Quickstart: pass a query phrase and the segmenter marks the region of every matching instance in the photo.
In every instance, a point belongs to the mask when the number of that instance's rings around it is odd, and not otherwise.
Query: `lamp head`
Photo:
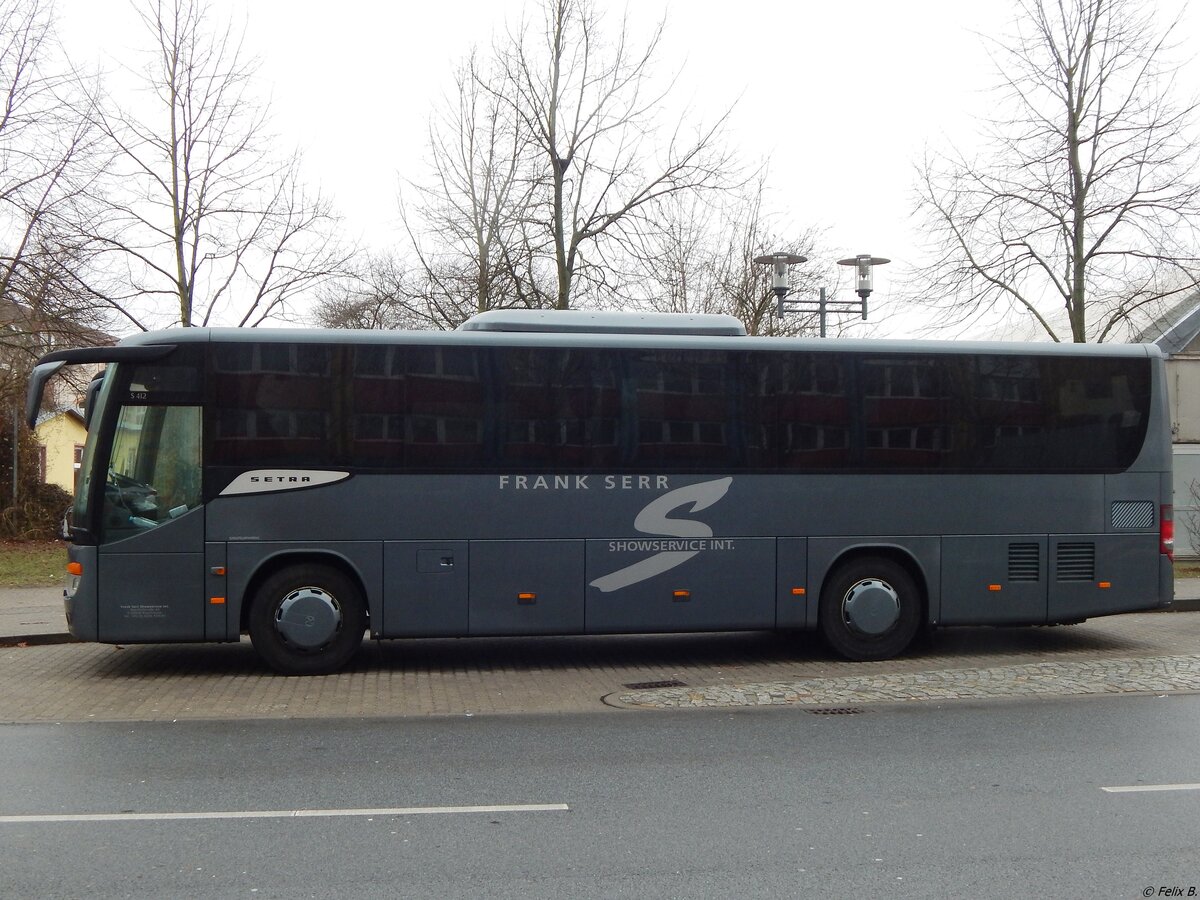
[[[758,264],[770,265],[772,269],[772,288],[778,299],[782,299],[787,293],[789,288],[788,273],[788,266],[806,262],[808,258],[799,255],[780,252],[773,254],[757,256],[753,261]]]
[[[860,254],[855,257],[837,261],[839,265],[855,267],[855,290],[859,297],[865,300],[873,291],[872,267],[889,263],[890,259],[874,257],[869,254]]]

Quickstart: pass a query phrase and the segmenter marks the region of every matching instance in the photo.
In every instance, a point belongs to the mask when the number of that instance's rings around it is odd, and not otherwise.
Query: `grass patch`
[[[1174,565],[1174,578],[1196,578],[1200,577],[1200,562],[1193,560],[1183,562],[1176,562]]]
[[[43,587],[60,585],[65,577],[65,567],[67,559],[65,545],[58,541],[0,541],[0,587]]]

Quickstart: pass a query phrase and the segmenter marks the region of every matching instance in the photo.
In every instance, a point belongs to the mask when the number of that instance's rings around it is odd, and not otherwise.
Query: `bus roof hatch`
[[[458,330],[500,332],[606,334],[656,334],[722,336],[745,336],[745,326],[732,315],[623,312],[597,312],[577,310],[492,310],[477,315],[458,326]]]

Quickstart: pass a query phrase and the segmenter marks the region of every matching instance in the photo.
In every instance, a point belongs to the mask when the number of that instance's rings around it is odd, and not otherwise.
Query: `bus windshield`
[[[195,406],[160,406],[126,405],[120,409],[114,431],[105,487],[101,537],[104,542],[111,542],[157,526],[180,516],[201,503],[200,454],[200,408]]]

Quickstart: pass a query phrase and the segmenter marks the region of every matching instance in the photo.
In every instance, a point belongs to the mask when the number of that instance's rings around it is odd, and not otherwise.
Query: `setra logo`
[[[609,552],[638,551],[656,553],[652,556],[592,581],[590,585],[606,593],[635,584],[673,569],[703,551],[732,549],[733,542],[728,540],[713,540],[713,530],[706,524],[697,520],[670,518],[669,513],[689,504],[691,514],[707,509],[723,498],[731,486],[732,476],[720,479],[689,485],[670,491],[650,503],[639,512],[634,521],[634,527],[641,533],[673,539],[609,541]]]
[[[242,473],[235,478],[220,492],[221,496],[262,493],[313,487],[331,484],[350,478],[349,472],[317,470],[253,470]]]

